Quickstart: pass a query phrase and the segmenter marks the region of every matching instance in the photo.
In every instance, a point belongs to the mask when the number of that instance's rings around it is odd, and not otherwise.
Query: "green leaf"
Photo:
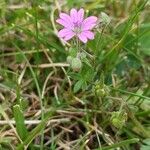
[[[110,150],[110,149],[119,147],[131,144],[134,143],[136,143],[140,140],[136,138],[132,138],[134,139],[130,139],[126,140],[113,144],[109,146],[103,147],[102,150]],[[96,150],[101,150],[99,149],[98,149]]]
[[[16,127],[18,134],[23,141],[27,138],[28,134],[27,127],[26,129],[25,123],[24,116],[22,111],[19,105],[15,105],[13,108],[14,116],[16,124]]]
[[[87,58],[84,58],[83,61],[85,64],[92,68],[94,66],[92,66]]]
[[[143,141],[144,144],[142,145],[141,146],[140,150],[149,150],[150,148],[150,138],[148,138],[144,140]]]
[[[144,24],[140,29],[139,33],[140,32],[139,44],[141,52],[142,52],[146,55],[150,56],[150,24]]]
[[[77,84],[75,84],[73,89],[74,93],[78,92],[81,88],[83,83],[83,82],[84,81],[80,80],[75,83]]]
[[[77,52],[78,52],[76,48],[74,47],[73,47],[69,49],[69,55],[73,57],[76,57],[77,56]]]
[[[150,146],[150,138],[148,138],[142,141],[145,143],[145,144]]]

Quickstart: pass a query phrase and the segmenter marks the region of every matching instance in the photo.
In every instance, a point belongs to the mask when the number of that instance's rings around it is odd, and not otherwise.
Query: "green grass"
[[[147,150],[150,146],[150,62],[150,7],[148,0],[93,0],[89,1],[79,0],[74,1],[70,0],[63,1],[59,0],[32,0],[34,1],[25,0],[21,1],[17,0],[12,1],[6,0],[1,0],[0,3],[0,98],[0,149],[5,150],[21,150],[25,149],[38,150],[50,150],[69,149],[74,150],[78,149],[103,150],[115,149],[128,150]],[[80,43],[76,44],[73,40],[65,44],[57,37],[57,31],[61,28],[55,21],[59,16],[59,11],[68,12],[72,8],[79,8],[82,6],[86,11],[86,16],[95,15],[101,19],[101,12],[105,12],[111,19],[110,23],[106,24],[103,22],[94,30],[95,34],[95,39],[85,44]],[[83,53],[82,64],[82,68],[78,71],[74,71],[67,61],[67,56],[75,57],[79,51]]]

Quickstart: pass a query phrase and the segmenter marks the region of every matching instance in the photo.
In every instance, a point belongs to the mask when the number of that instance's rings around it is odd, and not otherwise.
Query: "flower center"
[[[73,32],[77,33],[75,34],[80,34],[82,32],[81,23],[76,22],[75,24],[74,22],[74,27]]]

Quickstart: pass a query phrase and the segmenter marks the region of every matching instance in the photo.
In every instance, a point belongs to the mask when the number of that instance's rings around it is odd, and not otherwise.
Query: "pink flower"
[[[65,13],[60,13],[60,18],[55,21],[65,27],[59,31],[58,34],[59,37],[65,39],[63,40],[67,41],[74,37],[75,36],[79,38],[83,43],[85,43],[89,40],[87,39],[94,39],[94,33],[90,31],[96,26],[97,18],[98,17],[93,16],[87,17],[89,18],[84,19],[84,10],[82,9],[81,8],[78,12],[77,10],[73,8],[70,12],[70,15],[69,15]]]

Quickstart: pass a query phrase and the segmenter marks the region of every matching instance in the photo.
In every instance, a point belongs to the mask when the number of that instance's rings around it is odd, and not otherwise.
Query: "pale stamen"
[[[80,34],[82,31],[81,24],[77,22],[78,23],[74,23],[74,27],[73,32],[77,33],[75,34]]]

